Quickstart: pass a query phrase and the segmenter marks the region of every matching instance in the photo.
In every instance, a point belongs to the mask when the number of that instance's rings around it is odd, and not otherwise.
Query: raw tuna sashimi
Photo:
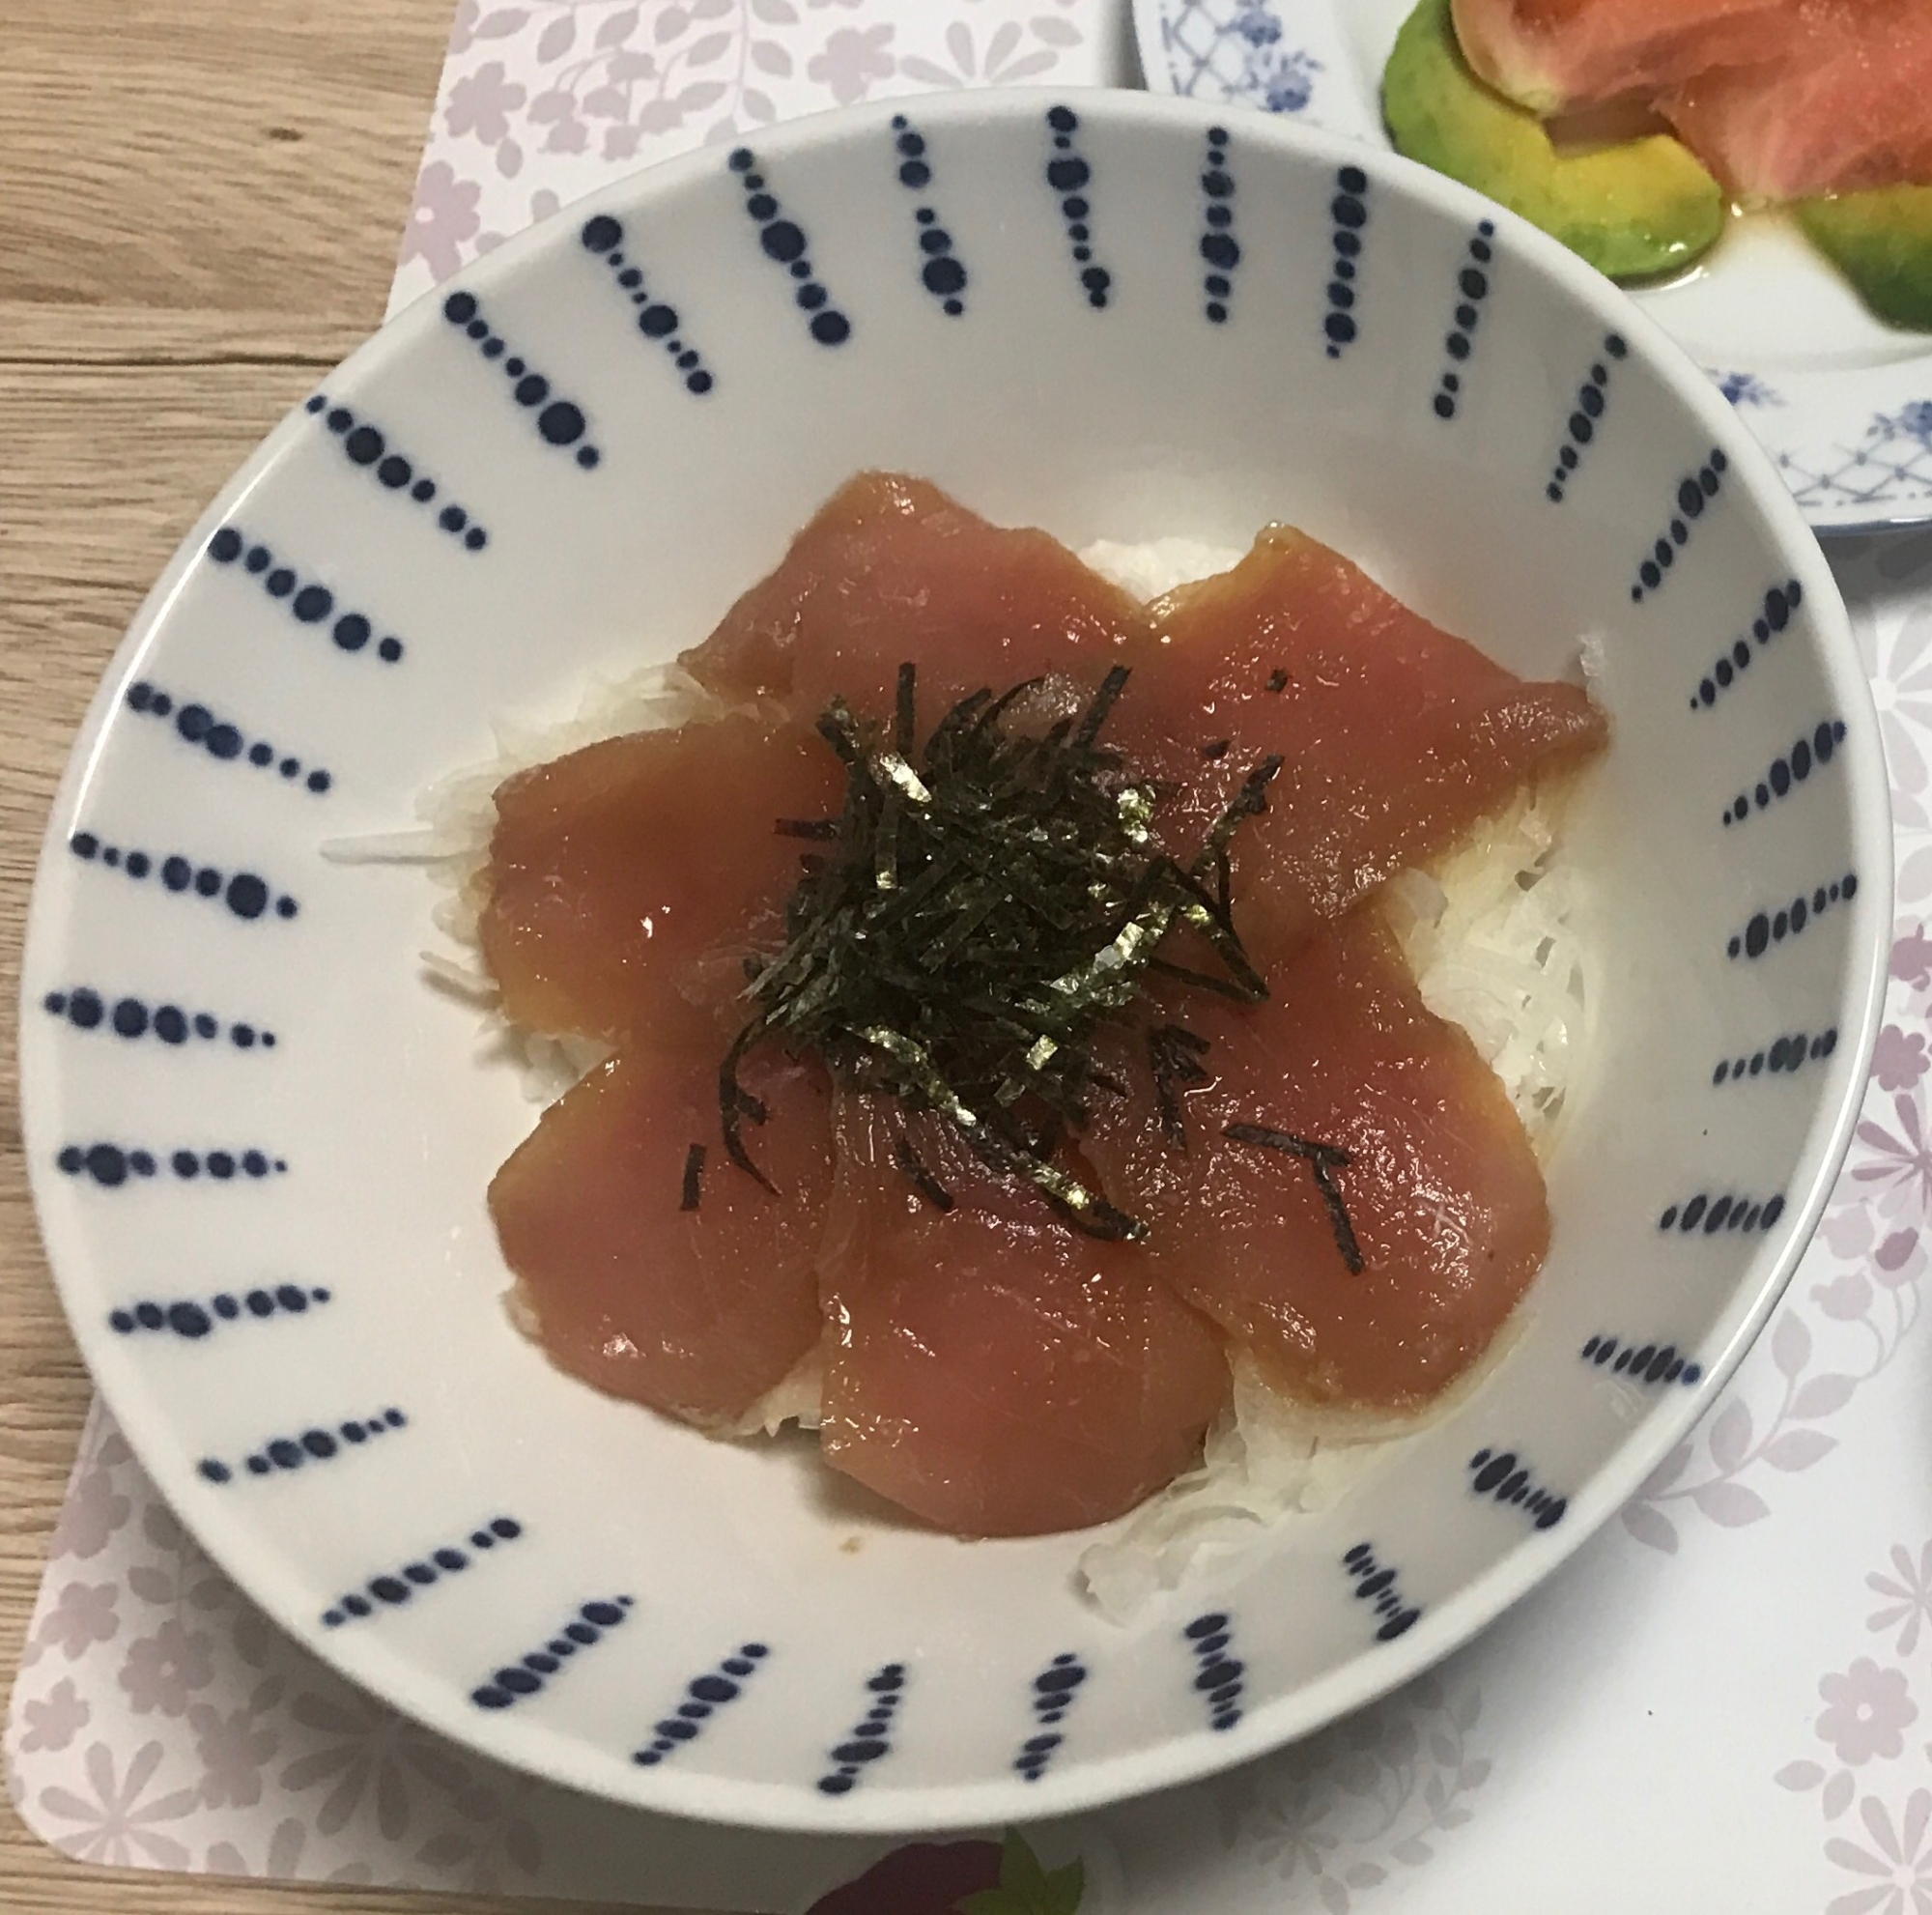
[[[1525,682],[1408,611],[1325,546],[1276,529],[1234,571],[1141,610],[1042,533],[994,529],[921,482],[874,474],[844,488],[688,663],[701,682],[753,712],[587,748],[501,787],[481,936],[513,1022],[605,1040],[618,1052],[548,1112],[489,1192],[522,1319],[560,1368],[710,1430],[730,1428],[815,1350],[825,1365],[821,1449],[831,1465],[932,1526],[970,1536],[1048,1533],[1120,1516],[1191,1466],[1229,1395],[1228,1338],[1249,1346],[1284,1390],[1311,1404],[1401,1413],[1425,1405],[1479,1360],[1540,1266],[1550,1228],[1540,1171],[1505,1094],[1462,1030],[1432,1016],[1368,898],[1387,877],[1443,852],[1534,781],[1565,775],[1605,743],[1605,723],[1578,687]],[[1176,938],[1158,951],[1254,993],[1236,936],[1271,992],[1256,1006],[1142,970],[1182,891],[1161,847],[1189,860],[1256,767],[1278,758],[1265,808],[1241,815],[1229,847],[1230,915],[1208,961]],[[897,757],[813,726],[835,695],[867,721],[892,722],[900,662],[916,664],[918,725]],[[1047,674],[1053,685],[934,748],[923,744],[953,700]],[[755,1016],[804,1055],[762,1039],[736,1065],[744,1143],[773,1189],[728,1156],[720,1115],[735,1033]],[[991,1171],[937,1107],[1002,1138],[1007,1169]],[[786,948],[749,994],[746,959]],[[1059,1112],[1058,1143],[1032,1143],[1044,1109]]]
[[[1179,796],[1161,815],[1177,850],[1197,843],[1247,773],[1269,754],[1283,758],[1264,814],[1243,825],[1232,847],[1235,918],[1258,959],[1287,954],[1321,921],[1338,918],[1383,880],[1444,850],[1534,780],[1565,774],[1604,746],[1606,724],[1579,686],[1525,681],[1406,608],[1340,555],[1291,529],[1271,528],[1235,570],[1179,591],[1150,609],[1161,642],[1130,681],[1110,733],[1134,764],[1153,771]]]
[[[1919,0],[1786,0],[1792,18],[1792,40],[1775,65],[1698,76],[1662,103],[1674,128],[1729,191],[1747,202],[1774,202],[1932,182],[1932,7]]]
[[[821,1444],[830,1464],[944,1530],[966,1535],[1023,1535],[1085,1527],[1122,1514],[1193,1464],[1229,1389],[1226,1360],[1208,1325],[1156,1279],[1138,1245],[1099,1243],[1072,1231],[1030,1191],[990,1176],[947,1126],[916,1119],[909,1133],[920,1164],[951,1208],[923,1195],[898,1159],[897,1118],[855,1098],[840,1115],[838,1186],[820,1267],[830,1329]]]
[[[994,527],[923,480],[871,472],[845,484],[798,535],[778,569],[735,603],[713,635],[680,661],[706,688],[734,700],[760,695],[787,700],[809,723],[835,694],[856,710],[891,712],[898,665],[909,658],[919,666],[923,710],[935,719],[951,701],[984,686],[997,692],[1038,674],[1065,673],[1095,684],[1115,663],[1132,664],[1146,624],[1134,603],[1042,530]]]
[[[1454,0],[1453,20],[1464,57],[1479,75],[1507,96],[1543,116],[1631,98],[1648,100],[1707,73],[1777,56],[1784,44],[1792,0]]]
[[[1128,1098],[1100,1100],[1082,1148],[1118,1202],[1129,1192],[1151,1226],[1144,1253],[1161,1278],[1253,1351],[1265,1372],[1300,1402],[1358,1409],[1408,1411],[1432,1399],[1479,1360],[1537,1272],[1549,1243],[1549,1218],[1540,1167],[1507,1096],[1463,1031],[1428,1012],[1395,942],[1371,907],[1351,915],[1272,974],[1270,1001],[1252,1010],[1197,999],[1131,1043],[1123,1035],[1102,1062],[1131,1089]],[[1164,1043],[1169,1104],[1164,1122],[1152,1061]],[[1344,1209],[1355,1254],[1350,1256],[1324,1179]]]
[[[768,1114],[755,1129],[757,1165],[775,1188],[769,1190],[728,1159],[719,1142],[717,1050],[633,1050],[595,1071],[551,1108],[492,1182],[488,1198],[502,1252],[517,1278],[516,1312],[554,1363],[610,1394],[638,1401],[701,1425],[728,1424],[800,1362],[821,1333],[814,1267],[832,1183],[829,1099],[817,1067],[760,1052],[744,1065],[740,1079]]]
[[[838,759],[814,731],[733,715],[721,721],[613,738],[518,775],[500,786],[478,935],[507,1018],[534,1030],[616,1041],[637,1033],[659,1044],[720,1039],[720,1022],[744,986],[743,958],[761,939],[770,940],[807,844],[778,829],[781,818],[807,823],[837,815],[843,777]]]

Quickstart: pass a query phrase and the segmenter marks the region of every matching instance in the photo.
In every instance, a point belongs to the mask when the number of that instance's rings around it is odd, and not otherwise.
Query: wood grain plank
[[[150,367],[239,363],[330,366],[345,357],[367,335],[367,314],[270,314],[156,306],[50,305],[0,298],[0,366],[110,364]]]
[[[385,291],[426,127],[450,12],[436,0],[271,0],[253,8],[242,0],[116,7],[111,0],[9,0],[0,71],[0,145],[10,190],[0,198],[0,248],[10,298],[48,304],[168,305],[279,312],[354,312],[372,317]]]

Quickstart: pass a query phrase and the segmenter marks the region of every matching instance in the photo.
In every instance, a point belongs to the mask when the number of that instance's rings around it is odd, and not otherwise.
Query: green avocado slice
[[[1613,279],[1645,277],[1684,268],[1719,239],[1724,220],[1723,195],[1712,175],[1676,139],[1660,134],[1588,151],[1560,153],[1538,118],[1489,88],[1467,67],[1455,38],[1449,0],[1422,0],[1400,33],[1384,71],[1382,103],[1387,127],[1398,151],[1477,189],[1546,230]]]
[[[1932,186],[1909,186],[1803,202],[1797,212],[1804,232],[1842,272],[1875,314],[1891,325],[1916,330],[1932,330]]]

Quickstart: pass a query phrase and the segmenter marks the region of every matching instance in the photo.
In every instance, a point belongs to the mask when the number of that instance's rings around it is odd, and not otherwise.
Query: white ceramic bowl
[[[1201,1775],[1311,1729],[1438,1658],[1550,1570],[1636,1486],[1736,1361],[1795,1264],[1845,1146],[1876,1018],[1890,858],[1876,727],[1831,577],[1783,488],[1721,400],[1635,310],[1553,243],[1441,180],[1338,141],[1138,96],[1009,94],[853,112],[668,165],[585,202],[403,315],[278,426],[170,564],[106,675],[55,807],[30,925],[21,1019],[26,1139],[46,1242],[78,1339],[145,1464],[213,1555],[283,1626],[372,1691],[491,1756],[617,1799],[728,1821],[818,1830],[939,1827],[1051,1814]],[[1591,876],[1597,973],[1587,1070],[1550,1181],[1557,1235],[1519,1342],[1489,1383],[1349,1501],[1119,1628],[1081,1606],[1068,1582],[1082,1537],[972,1545],[852,1516],[799,1450],[723,1447],[556,1375],[508,1326],[483,1189],[532,1112],[418,965],[432,898],[420,874],[325,863],[324,842],[408,824],[422,787],[489,753],[492,718],[567,710],[592,672],[623,672],[692,643],[838,483],[867,465],[926,473],[997,520],[1042,523],[1071,542],[1180,534],[1240,545],[1266,520],[1290,519],[1360,558],[1396,592],[1522,671],[1554,674],[1594,633],[1617,737],[1574,853]],[[633,1759],[690,1701],[712,1704],[667,1760]],[[1763,779],[1780,794],[1719,822]]]

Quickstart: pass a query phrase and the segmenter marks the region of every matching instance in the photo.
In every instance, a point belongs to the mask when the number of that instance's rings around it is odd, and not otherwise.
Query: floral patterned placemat
[[[480,252],[624,170],[706,144],[727,143],[762,126],[873,98],[980,85],[1135,85],[1139,76],[1126,0],[460,0],[414,205],[402,243],[389,310],[396,311]]]
[[[14,1693],[4,1750],[12,1795],[31,1826],[59,1849],[96,1862],[212,1873],[495,1891],[696,1908],[893,1915],[1339,1915],[1374,1910],[1622,1912],[1636,1896],[1658,1915],[1750,1908],[1794,1915],[1932,1915],[1932,1335],[1922,1331],[1932,1173],[1932,536],[1833,549],[1880,703],[1898,830],[1899,883],[1890,1010],[1857,1143],[1819,1237],[1776,1321],[1713,1415],[1561,1574],[1442,1669],[1335,1730],[1215,1783],[1031,1833],[1025,1852],[985,1842],[891,1845],[722,1834],[608,1807],[503,1771],[413,1727],[342,1681],[270,1625],[181,1530],[104,1411],[90,1417]],[[397,273],[394,306],[611,172],[780,118],[892,92],[1043,78],[1069,85],[1132,81],[1125,0],[462,0]]]

